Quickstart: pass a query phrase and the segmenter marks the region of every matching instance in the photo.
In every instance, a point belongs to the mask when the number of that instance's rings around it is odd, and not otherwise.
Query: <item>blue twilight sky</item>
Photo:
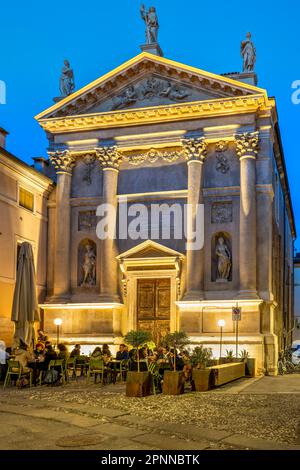
[[[13,2],[2,2],[0,12],[1,16],[0,37],[1,50],[0,63],[0,80],[5,81],[7,89],[7,105],[0,105],[0,125],[10,132],[7,144],[7,149],[30,164],[32,156],[46,155],[47,142],[44,133],[32,117],[52,104],[52,98],[58,95],[58,81],[63,61],[66,57],[74,68],[76,89],[81,87],[141,52],[138,46],[144,42],[144,25],[139,15],[140,0],[123,0],[105,1],[101,0],[69,1],[14,0]],[[280,2],[270,0],[245,2],[240,0],[203,2],[199,0],[152,0],[158,11],[160,25],[159,41],[166,57],[216,73],[223,73],[241,70],[240,42],[250,30],[257,49],[257,63],[256,68],[259,78],[259,86],[266,88],[270,96],[276,96],[286,161],[298,231],[300,233],[299,161],[300,141],[300,105],[292,105],[292,81],[300,80],[299,31],[300,2],[288,0]],[[148,0],[146,4],[147,8],[153,3]]]

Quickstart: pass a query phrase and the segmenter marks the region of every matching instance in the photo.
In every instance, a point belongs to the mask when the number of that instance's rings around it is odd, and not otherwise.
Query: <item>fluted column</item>
[[[70,201],[72,174],[72,169],[75,163],[74,157],[73,157],[68,150],[62,152],[58,151],[53,153],[51,151],[49,154],[50,159],[56,171],[57,175],[56,200],[55,233],[54,271],[54,287],[53,292],[55,297],[59,299],[68,299],[70,295],[70,234],[71,214]]]
[[[196,229],[196,222],[198,205],[203,203],[202,189],[203,171],[203,165],[204,159],[207,153],[207,144],[203,138],[195,139],[184,139],[182,142],[188,166],[188,194],[187,201],[188,205],[187,218],[187,234],[195,233]],[[198,300],[203,299],[204,279],[204,247],[195,250],[191,248],[192,240],[187,240],[186,263],[186,292],[184,298],[186,300]],[[204,230],[204,226],[199,228]]]
[[[239,236],[240,242],[239,264],[240,282],[240,288],[239,297],[244,298],[257,298],[256,259],[257,255],[256,248],[256,158],[258,151],[258,132],[239,134],[235,136],[237,148],[237,154],[240,160],[240,232]]]
[[[108,223],[111,231],[115,232],[117,223],[117,188],[118,182],[119,164],[121,160],[121,156],[116,146],[96,148],[96,153],[103,170],[103,204],[108,204],[112,210],[108,210],[106,217]],[[116,258],[117,254],[116,244],[116,240],[110,236],[102,240],[102,245],[100,263],[101,268],[100,289],[102,299],[109,302],[119,301],[118,290],[118,267]]]

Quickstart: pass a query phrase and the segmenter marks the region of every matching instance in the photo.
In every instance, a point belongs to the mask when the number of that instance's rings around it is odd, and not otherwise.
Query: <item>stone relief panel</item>
[[[90,113],[108,111],[114,111],[129,108],[133,108],[178,103],[186,101],[200,101],[214,98],[215,94],[199,89],[190,87],[185,84],[163,77],[157,76],[153,74],[146,77],[138,82],[132,83],[111,98],[104,101],[93,106],[88,110]]]
[[[102,195],[102,183],[103,175],[99,164],[93,155],[88,155],[86,156],[77,158],[75,168],[73,169],[72,180],[72,188],[71,195],[73,198],[80,197],[96,197]]]
[[[232,212],[232,202],[223,201],[221,202],[216,202],[212,204],[211,211],[211,223],[218,224],[227,223],[231,223],[233,219]]]
[[[222,283],[226,283],[232,280],[232,247],[231,236],[226,232],[219,232],[213,235],[211,245],[211,265],[212,269],[211,278],[212,282]]]
[[[83,239],[80,243],[78,247],[78,271],[77,269],[78,277],[78,283],[77,283],[79,287],[86,287],[88,288],[96,286],[96,264],[97,256],[96,245],[94,241],[87,239]]]
[[[214,188],[223,187],[238,186],[240,182],[240,169],[239,160],[236,155],[236,151],[233,143],[220,141],[215,145],[209,145],[208,153],[205,159],[203,171],[204,171],[203,180],[203,184],[204,188]]]
[[[91,231],[95,231],[98,220],[96,215],[96,211],[92,211],[90,210],[88,211],[80,211],[78,215],[78,231],[87,232]]]
[[[187,163],[176,162],[172,165],[166,165],[154,167],[155,166],[143,167],[137,167],[133,166],[127,169],[121,169],[118,181],[118,194],[128,194],[161,191],[182,190],[187,188]]]
[[[230,165],[228,159],[225,152],[228,150],[228,145],[225,141],[221,141],[217,143],[215,148],[216,152],[216,161],[217,159],[216,166],[216,170],[224,174],[228,173],[230,169]]]

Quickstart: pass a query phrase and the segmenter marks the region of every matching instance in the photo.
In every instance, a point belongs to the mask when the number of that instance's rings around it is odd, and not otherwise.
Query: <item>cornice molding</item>
[[[110,112],[81,115],[76,115],[46,119],[39,119],[40,124],[44,130],[53,134],[57,133],[85,131],[90,130],[121,127],[179,121],[236,114],[253,113],[267,108],[271,106],[271,102],[262,94],[232,98],[223,98],[162,106],[158,106]]]

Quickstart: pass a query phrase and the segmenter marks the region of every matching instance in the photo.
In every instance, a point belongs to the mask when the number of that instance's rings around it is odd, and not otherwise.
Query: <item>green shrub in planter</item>
[[[192,375],[193,383],[195,391],[205,391],[209,390],[211,370],[206,368],[208,363],[212,358],[212,348],[206,348],[201,345],[194,349],[191,358],[191,362],[193,366]]]
[[[139,351],[147,342],[151,341],[151,335],[149,332],[140,330],[136,331],[132,330],[125,335],[124,340],[125,343],[130,345],[137,350],[137,363],[138,371],[131,371],[127,372],[126,385],[126,396],[135,397],[139,397],[146,396],[150,394],[151,377],[149,372],[140,372],[140,362]]]
[[[167,345],[173,349],[174,356],[173,359],[173,371],[164,371],[163,388],[163,394],[172,395],[176,395],[184,393],[184,386],[185,380],[184,373],[176,370],[177,348],[182,348],[191,342],[185,332],[181,332],[175,331],[175,332],[167,334],[163,340],[163,344]]]

